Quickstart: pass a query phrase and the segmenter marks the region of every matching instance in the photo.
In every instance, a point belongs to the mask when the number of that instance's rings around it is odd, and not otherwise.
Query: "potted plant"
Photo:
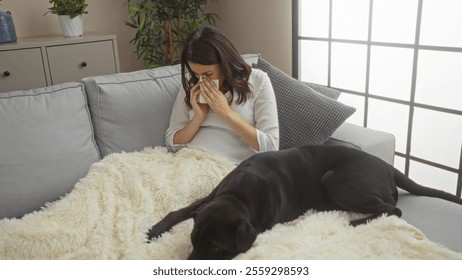
[[[130,42],[136,46],[135,52],[138,56],[138,59],[142,59],[147,67],[150,68],[166,65],[178,64],[183,44],[189,34],[203,23],[211,24],[215,24],[216,14],[204,12],[204,8],[209,1],[216,1],[214,0],[144,0],[138,1],[127,0],[129,13],[126,25],[136,29],[135,37]]]
[[[63,32],[66,37],[74,37],[83,35],[83,14],[86,14],[88,5],[86,0],[49,0],[49,3],[52,5],[45,14],[50,13],[58,15],[60,25]]]

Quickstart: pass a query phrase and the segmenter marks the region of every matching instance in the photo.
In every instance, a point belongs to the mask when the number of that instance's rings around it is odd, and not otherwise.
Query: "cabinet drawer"
[[[31,48],[33,49],[10,50],[0,51],[0,92],[7,91],[30,89],[31,88],[45,87],[47,84],[43,62],[40,48]]]
[[[50,70],[52,84],[56,84],[64,82],[79,81],[84,77],[108,74],[113,74],[117,72],[113,45],[112,41],[100,41],[98,42],[84,43],[47,47],[47,52]]]

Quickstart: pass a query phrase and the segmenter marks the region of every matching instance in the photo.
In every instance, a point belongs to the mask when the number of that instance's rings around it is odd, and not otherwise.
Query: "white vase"
[[[83,34],[83,16],[79,15],[71,19],[69,15],[60,15],[58,16],[60,25],[65,37],[75,37],[82,36]]]

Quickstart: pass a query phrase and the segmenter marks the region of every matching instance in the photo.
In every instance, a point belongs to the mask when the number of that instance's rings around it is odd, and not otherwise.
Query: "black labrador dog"
[[[357,149],[341,146],[322,146],[308,146],[273,152],[259,153],[244,161],[225,177],[209,195],[179,210],[170,213],[150,229],[147,236],[151,240],[172,228],[175,224],[190,218],[194,218],[194,225],[191,237],[193,250],[188,259],[231,259],[240,253],[245,252],[251,247],[258,234],[271,228],[278,223],[283,223],[295,219],[310,209],[321,211],[341,210],[367,214],[365,218],[349,222],[353,226],[363,224],[382,215],[394,215],[400,217],[402,213],[396,206],[398,195],[397,186],[413,194],[441,198],[462,204],[462,199],[454,195],[417,184],[392,166],[380,159]]]

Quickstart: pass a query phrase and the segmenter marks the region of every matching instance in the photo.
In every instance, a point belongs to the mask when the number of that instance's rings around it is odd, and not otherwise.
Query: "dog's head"
[[[247,251],[251,247],[257,236],[257,232],[250,223],[239,210],[221,201],[220,203],[214,201],[203,206],[193,215],[194,219],[194,225],[191,238],[193,250],[188,259],[231,259],[240,253]]]

